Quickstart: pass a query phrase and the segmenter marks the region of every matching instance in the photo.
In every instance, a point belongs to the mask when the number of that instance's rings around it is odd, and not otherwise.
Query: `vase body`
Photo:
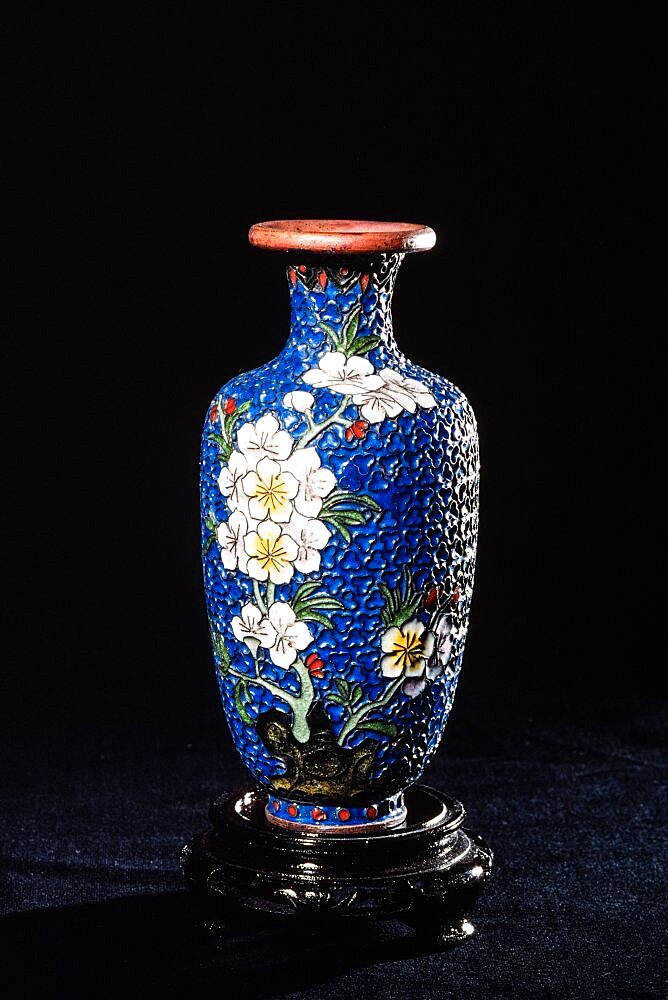
[[[409,362],[393,340],[390,304],[401,253],[317,257],[295,252],[287,260],[292,324],[286,347],[273,361],[224,385],[211,403],[205,420],[201,457],[201,502],[203,561],[208,615],[220,694],[235,746],[254,779],[269,790],[268,817],[279,824],[335,831],[398,824],[404,819],[402,791],[419,778],[439,743],[453,701],[465,643],[473,582],[478,512],[478,443],[473,413],[463,394],[448,381]]]

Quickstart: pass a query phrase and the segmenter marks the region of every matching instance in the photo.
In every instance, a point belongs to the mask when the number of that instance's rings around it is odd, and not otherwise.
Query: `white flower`
[[[260,521],[268,517],[277,522],[286,522],[290,517],[293,510],[292,500],[297,494],[299,487],[298,481],[292,473],[283,469],[277,462],[265,457],[259,462],[255,471],[249,471],[243,480],[243,489],[249,500],[249,508],[251,516]]]
[[[303,413],[313,408],[315,401],[315,397],[309,391],[296,390],[287,393],[283,399],[283,405],[299,412]]]
[[[414,413],[416,404],[423,408],[433,408],[436,404],[436,400],[432,393],[418,380],[403,376],[393,369],[385,368],[380,371],[379,375],[390,389],[395,392],[398,399],[402,397],[406,399],[405,408]]]
[[[351,394],[364,392],[372,390],[382,385],[382,380],[374,372],[373,365],[366,359],[356,356],[348,358],[342,353],[329,351],[320,360],[318,368],[309,369],[302,376],[302,380],[315,387],[325,387],[335,392],[343,394]]]
[[[237,435],[237,441],[238,447],[246,459],[249,470],[254,470],[263,458],[269,458],[275,460],[286,460],[292,451],[293,443],[292,437],[285,431],[281,430],[277,419],[271,414],[266,414],[258,420],[256,424],[249,422],[243,424],[239,429]]]
[[[360,409],[360,415],[371,424],[381,422],[387,417],[394,418],[402,412],[403,406],[383,383],[380,388],[355,395],[352,400]]]
[[[219,490],[228,500],[229,507],[234,510],[240,507],[246,507],[247,503],[241,483],[248,470],[248,465],[244,456],[239,451],[233,451],[229,459],[228,465],[222,467],[218,480]]]
[[[298,554],[298,547],[294,540],[282,532],[281,527],[270,520],[266,520],[257,525],[257,531],[248,532],[244,540],[245,548],[249,558],[246,572],[253,578],[263,582],[269,579],[272,583],[279,584],[288,583],[294,574],[294,562]]]
[[[381,645],[384,655],[381,660],[381,670],[384,676],[395,678],[402,676],[407,677],[402,690],[411,697],[414,697],[422,691],[426,682],[424,675],[427,663],[433,652],[434,644],[434,634],[426,629],[424,624],[417,619],[412,619],[399,628],[394,626],[387,629],[382,636]]]
[[[322,508],[323,500],[335,487],[336,481],[334,475],[329,469],[321,468],[321,460],[316,448],[303,448],[295,451],[285,466],[295,477],[299,485],[299,490],[293,504],[297,511],[307,517],[316,517]]]
[[[382,384],[371,389],[367,389],[353,396],[353,402],[360,407],[361,416],[371,423],[379,423],[387,417],[394,418],[404,409],[414,414],[418,405],[424,408],[430,408],[436,405],[436,401],[432,393],[416,380],[403,377],[400,373],[388,368],[384,368],[377,372]]]
[[[452,627],[450,622],[447,618],[443,617],[436,628],[436,663],[442,668],[438,673],[440,674],[449,661],[452,651],[453,640]]]
[[[326,546],[331,537],[331,533],[322,520],[304,517],[295,512],[284,528],[285,532],[293,538],[298,547],[298,554],[294,564],[296,569],[304,574],[308,574],[319,570],[321,559],[320,551]]]
[[[293,609],[286,602],[274,602],[269,609],[269,619],[276,633],[275,645],[270,649],[270,656],[273,663],[280,667],[287,668],[297,659],[298,652],[306,648],[314,640],[305,622],[297,621]]]
[[[248,558],[244,543],[244,539],[248,530],[248,520],[242,511],[234,511],[227,521],[220,522],[217,528],[217,539],[221,549],[221,559],[224,567],[229,570],[236,570],[237,564],[243,573],[247,572]]]
[[[276,640],[276,632],[268,618],[264,617],[257,606],[250,602],[241,609],[241,616],[234,616],[231,623],[233,632],[236,638],[247,645],[253,655],[256,655],[258,647],[271,648]]]
[[[435,655],[426,668],[426,677],[430,680],[434,680],[443,674],[451,656],[452,651],[454,634],[451,623],[447,618],[443,617],[436,627],[435,636]]]

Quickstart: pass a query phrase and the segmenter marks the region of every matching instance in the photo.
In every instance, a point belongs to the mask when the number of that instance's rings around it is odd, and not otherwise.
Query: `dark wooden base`
[[[405,827],[367,835],[329,836],[325,834],[296,834],[267,823],[264,814],[266,794],[256,789],[221,796],[212,805],[210,815],[212,827],[182,848],[181,869],[195,897],[200,915],[214,935],[224,934],[227,925],[236,932],[286,917],[300,923],[302,931],[318,931],[331,922],[392,918],[404,921],[430,946],[446,947],[467,939],[475,931],[471,921],[472,909],[492,867],[492,853],[481,839],[463,829],[464,810],[460,803],[431,788],[416,785],[405,793],[408,815]]]

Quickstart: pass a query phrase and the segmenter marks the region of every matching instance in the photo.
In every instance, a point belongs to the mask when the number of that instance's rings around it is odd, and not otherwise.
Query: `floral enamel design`
[[[337,743],[343,748],[354,731],[367,731],[388,739],[396,736],[396,725],[377,715],[401,692],[412,699],[446,670],[453,649],[453,616],[437,602],[430,608],[429,594],[417,593],[408,570],[393,590],[381,583],[383,631],[378,652],[379,678],[388,682],[379,696],[371,700],[361,686],[329,675],[316,647],[317,629],[333,629],[332,615],[345,610],[340,600],[325,592],[318,575],[323,553],[336,533],[349,545],[355,528],[382,510],[372,496],[342,489],[315,445],[325,431],[338,429],[342,447],[360,445],[373,425],[437,405],[434,396],[423,384],[387,367],[375,368],[366,355],[378,345],[378,337],[358,334],[360,306],[352,310],[340,330],[320,323],[330,343],[316,365],[301,374],[302,389],[298,385],[284,396],[283,405],[301,416],[294,436],[282,428],[275,414],[267,411],[255,422],[244,418],[250,404],[220,399],[210,409],[210,440],[217,446],[221,465],[217,485],[230,513],[219,523],[211,511],[204,521],[209,533],[203,549],[217,543],[224,572],[240,574],[248,580],[252,595],[231,619],[230,631],[246,655],[233,663],[225,636],[212,622],[211,631],[217,667],[224,680],[234,683],[234,705],[244,724],[255,725],[258,707],[252,688],[263,688],[287,706],[292,734],[300,744],[309,741],[308,712],[317,696],[313,680],[325,682],[324,704],[332,707]],[[324,418],[316,420],[313,413],[319,392],[324,389],[341,398]],[[276,678],[276,668],[293,679],[286,685]],[[296,572],[306,577],[299,587],[292,581]]]

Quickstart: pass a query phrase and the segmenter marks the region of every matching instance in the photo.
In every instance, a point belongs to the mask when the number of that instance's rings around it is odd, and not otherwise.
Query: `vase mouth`
[[[252,245],[263,249],[308,251],[317,253],[354,254],[358,253],[395,252],[403,253],[427,251],[435,245],[436,237],[434,230],[427,226],[415,223],[357,220],[300,219],[296,220],[277,220],[261,222],[252,226],[248,235],[249,241]]]

